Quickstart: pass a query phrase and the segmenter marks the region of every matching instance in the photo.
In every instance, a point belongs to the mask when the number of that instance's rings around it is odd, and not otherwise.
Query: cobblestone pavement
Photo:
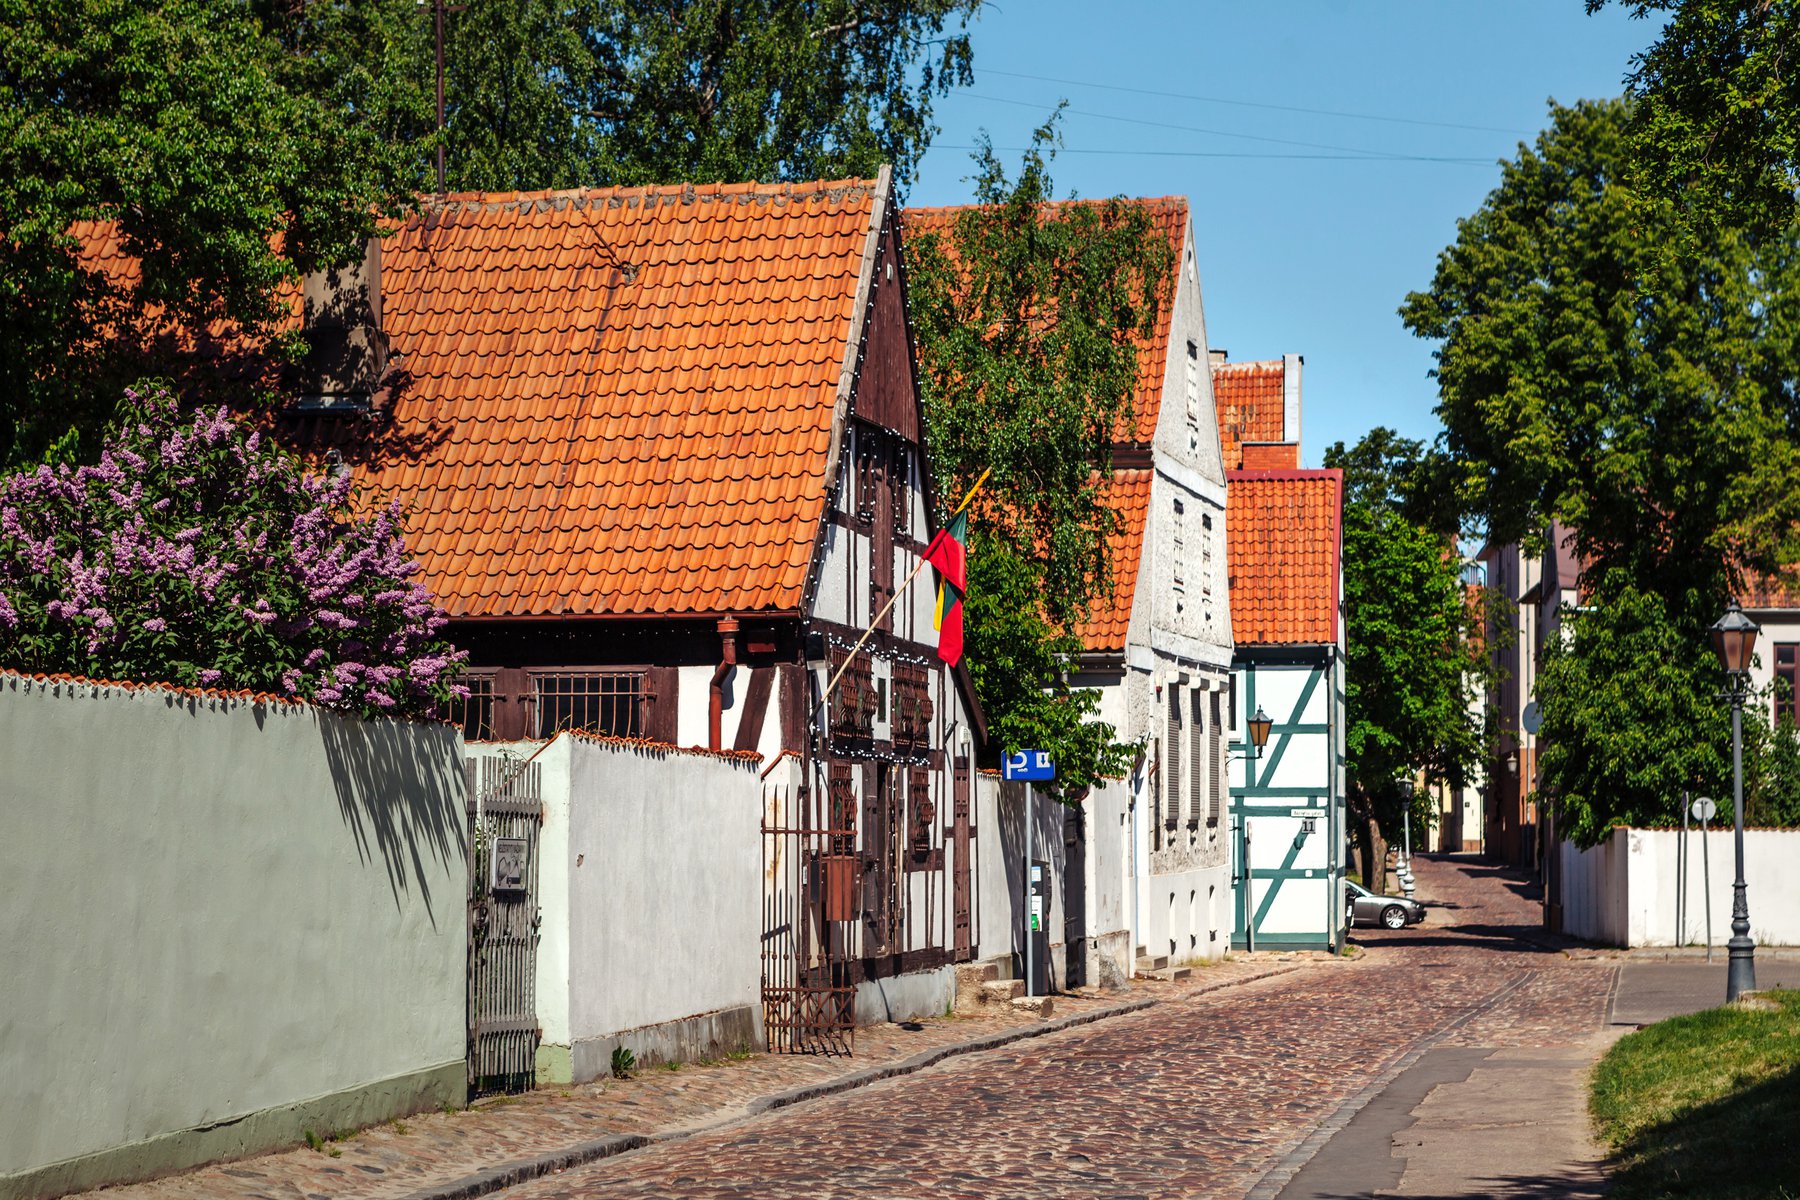
[[[419,1196],[486,1170],[616,1135],[664,1135],[741,1117],[753,1103],[795,1089],[828,1084],[925,1053],[1037,1023],[1034,1017],[995,1006],[972,1016],[859,1029],[853,1059],[755,1054],[708,1064],[684,1064],[678,1071],[652,1067],[625,1081],[613,1080],[498,1099],[467,1111],[423,1114],[364,1131],[314,1150],[302,1148],[89,1194],[92,1200],[389,1200]],[[1138,982],[1130,992],[1057,996],[1052,1020],[1101,1012],[1124,1003],[1182,997],[1297,968],[1313,955],[1239,959],[1200,970],[1187,983]]]
[[[1572,958],[1537,936],[1537,907],[1507,873],[1467,863],[1418,861],[1419,893],[1434,905],[1428,925],[1394,933],[1358,931],[1366,952],[1353,962],[1310,962],[1297,971],[1210,993],[1179,996],[1142,1012],[958,1059],[912,1076],[770,1114],[524,1184],[504,1193],[511,1200],[587,1197],[1012,1197],[1243,1197],[1295,1150],[1319,1124],[1409,1056],[1430,1045],[1557,1045],[1578,1043],[1603,1025],[1614,971],[1609,964]]]

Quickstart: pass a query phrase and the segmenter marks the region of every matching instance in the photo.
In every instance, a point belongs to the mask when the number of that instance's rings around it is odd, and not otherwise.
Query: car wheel
[[[1406,913],[1400,905],[1390,905],[1382,910],[1380,919],[1383,926],[1388,929],[1393,930],[1403,929],[1407,925]]]

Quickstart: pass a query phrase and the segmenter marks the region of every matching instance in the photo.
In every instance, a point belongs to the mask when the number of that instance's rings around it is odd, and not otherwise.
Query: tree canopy
[[[1670,13],[1655,43],[1634,58],[1628,82],[1637,102],[1632,137],[1637,176],[1647,194],[1670,206],[1683,247],[1692,249],[1720,229],[1744,228],[1776,232],[1800,216],[1800,70],[1796,69],[1795,48],[1800,45],[1800,3],[1795,0],[1620,0],[1637,18]],[[1609,0],[1586,0],[1589,13],[1605,7]]]
[[[446,170],[451,190],[502,190],[728,180],[781,181],[873,175],[885,163],[905,185],[930,141],[933,98],[972,80],[968,24],[979,12],[978,0],[904,0],[872,5],[859,0],[680,0],[654,5],[621,0],[471,0],[445,16]],[[413,0],[358,0],[332,5],[298,5],[270,0],[270,19],[290,47],[316,64],[335,101],[362,113],[408,154],[415,188],[434,189],[435,111],[432,9]]]
[[[985,470],[992,473],[971,520],[967,638],[971,674],[999,746],[1055,749],[1064,791],[1079,791],[1105,774],[1122,774],[1130,760],[1110,727],[1093,720],[1097,697],[1064,685],[1082,647],[1073,629],[1112,588],[1107,543],[1117,517],[1104,501],[1116,426],[1130,412],[1137,381],[1137,343],[1151,334],[1173,274],[1175,252],[1143,206],[1122,200],[1055,203],[1048,163],[1055,132],[1046,124],[1012,180],[986,145],[976,155],[975,204],[957,213],[948,231],[909,234],[909,301],[915,326],[930,446],[942,496],[961,496]]]
[[[361,115],[316,93],[304,65],[288,54],[246,5],[220,0],[0,0],[0,465],[34,458],[74,428],[95,436],[110,414],[118,383],[145,370],[144,354],[174,330],[203,330],[224,321],[252,336],[269,331],[280,314],[279,289],[304,270],[352,261],[397,182],[392,154]],[[141,272],[131,295],[78,260],[69,227],[83,219],[117,221],[125,250],[138,259]]]
[[[1324,465],[1345,470],[1343,556],[1346,632],[1345,652],[1347,799],[1364,852],[1365,876],[1373,887],[1372,866],[1382,858],[1379,840],[1398,836],[1404,808],[1398,783],[1423,771],[1427,778],[1461,787],[1482,757],[1484,726],[1477,703],[1486,669],[1479,641],[1483,608],[1465,589],[1452,531],[1436,527],[1443,518],[1440,457],[1423,445],[1378,427],[1349,449],[1339,441],[1325,452]],[[1417,800],[1420,818],[1430,809],[1422,793]]]

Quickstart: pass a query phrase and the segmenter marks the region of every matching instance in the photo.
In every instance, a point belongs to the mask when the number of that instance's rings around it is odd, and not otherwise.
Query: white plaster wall
[[[461,1062],[463,1058],[466,872],[460,733],[445,724],[357,720],[302,707],[0,675],[0,743],[10,835],[0,840],[0,902],[7,959],[0,981],[0,1177]]]
[[[1130,864],[1128,808],[1132,800],[1129,780],[1114,780],[1092,789],[1083,802],[1087,824],[1087,902],[1086,925],[1089,936],[1098,940],[1122,934],[1128,956],[1132,947],[1127,880]],[[1130,962],[1127,956],[1116,965],[1129,976]],[[1089,983],[1099,983],[1095,970],[1089,969]]]
[[[1222,865],[1212,865],[1190,870],[1143,876],[1140,908],[1141,933],[1138,942],[1150,956],[1167,955],[1175,962],[1201,958],[1218,959],[1228,950],[1230,941],[1229,868]]]
[[[1722,948],[1729,939],[1734,865],[1734,836],[1728,824],[1703,836],[1696,827],[1686,837],[1690,862],[1687,872],[1685,937],[1676,924],[1679,830],[1614,829],[1608,840],[1585,853],[1564,842],[1560,847],[1564,932],[1615,947],[1706,945],[1706,904],[1710,897],[1712,945]],[[1754,829],[1745,832],[1745,875],[1752,939],[1759,945],[1800,946],[1800,875],[1791,868],[1800,853],[1800,830]],[[1706,886],[1705,862],[1710,857],[1710,888]]]

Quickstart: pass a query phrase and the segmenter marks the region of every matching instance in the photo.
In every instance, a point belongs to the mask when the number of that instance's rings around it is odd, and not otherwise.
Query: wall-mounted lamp
[[[1272,721],[1259,703],[1256,713],[1247,721],[1250,742],[1253,749],[1252,757],[1260,758],[1263,750],[1267,743],[1272,727]]]

